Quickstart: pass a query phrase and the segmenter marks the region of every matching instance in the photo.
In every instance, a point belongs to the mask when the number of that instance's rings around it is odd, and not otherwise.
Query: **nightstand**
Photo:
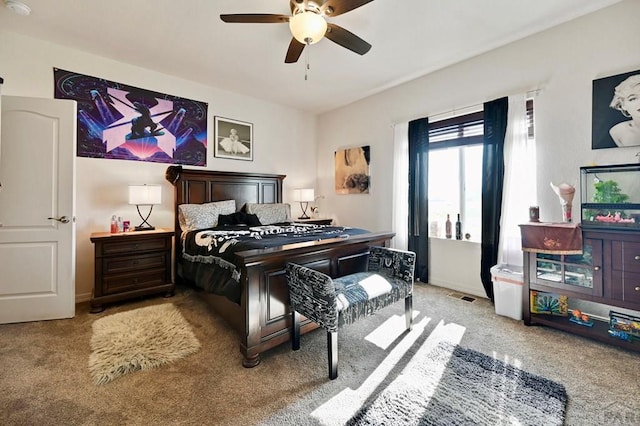
[[[312,218],[308,219],[296,219],[295,222],[298,223],[314,224],[319,225],[331,225],[332,223],[332,219],[330,218]]]
[[[172,281],[172,268],[171,263],[172,241],[174,232],[166,229],[159,229],[150,231],[136,231],[112,234],[107,232],[93,233],[89,239],[95,244],[95,277],[93,295],[91,301],[91,313],[96,313],[104,310],[103,304],[115,302],[152,294],[164,293],[166,298],[173,295],[175,287]]]

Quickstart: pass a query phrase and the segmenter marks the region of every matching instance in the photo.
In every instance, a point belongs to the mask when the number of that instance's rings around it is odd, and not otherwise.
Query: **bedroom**
[[[52,97],[52,67],[67,69],[208,102],[210,110],[217,115],[253,122],[256,139],[270,145],[260,149],[253,162],[209,159],[211,169],[282,173],[283,163],[287,166],[284,194],[286,201],[294,188],[315,186],[317,193],[326,196],[320,203],[321,211],[332,214],[342,223],[375,230],[390,228],[392,219],[388,201],[392,193],[390,171],[384,159],[392,157],[391,144],[393,123],[476,104],[520,91],[543,88],[536,100],[537,137],[541,153],[538,188],[547,188],[550,181],[577,182],[577,167],[590,164],[615,164],[633,162],[637,151],[630,148],[593,151],[590,146],[591,83],[595,78],[638,69],[637,43],[638,31],[635,19],[640,13],[637,1],[627,0],[600,11],[486,53],[341,108],[316,115],[219,88],[215,88],[11,32],[0,32],[0,75],[4,78],[3,95]],[[89,300],[93,283],[93,248],[88,236],[93,232],[107,229],[109,219],[114,212],[135,220],[137,213],[126,201],[126,186],[132,181],[163,184],[163,204],[153,209],[152,224],[171,228],[173,221],[172,187],[163,179],[165,165],[79,158],[77,164],[76,300],[83,303]],[[339,146],[368,144],[373,147],[372,168],[375,189],[368,197],[338,196],[333,193],[333,153]],[[560,220],[556,196],[550,191],[540,191],[539,201],[544,220]],[[466,282],[454,289],[477,295],[480,291],[474,272],[468,276],[450,278],[445,275],[441,277],[442,284]],[[496,61],[505,69],[499,80],[494,77]],[[454,271],[450,264],[443,264],[445,270]],[[470,248],[470,256],[478,255],[476,249]]]

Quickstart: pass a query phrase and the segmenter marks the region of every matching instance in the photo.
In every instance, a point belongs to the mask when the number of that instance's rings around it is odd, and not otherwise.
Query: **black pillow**
[[[248,225],[249,226],[262,226],[256,214],[249,214],[245,212],[240,211],[231,214],[218,216],[218,226]]]

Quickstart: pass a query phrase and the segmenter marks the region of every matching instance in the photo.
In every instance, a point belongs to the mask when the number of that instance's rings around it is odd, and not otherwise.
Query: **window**
[[[452,238],[455,238],[455,222],[459,213],[462,224],[462,236],[465,240],[465,233],[470,235],[469,241],[481,242],[481,209],[483,138],[483,111],[436,122],[430,123],[429,134],[429,186],[428,190],[430,237],[445,238],[445,224],[448,214],[452,225]],[[526,100],[526,116],[529,139],[533,139],[534,127],[533,100]]]
[[[462,224],[462,235],[469,234],[472,241],[480,241],[481,223],[481,189],[483,138],[483,112],[480,112],[429,124],[429,187],[428,191],[429,209],[430,236],[445,238],[445,224],[448,214],[452,225],[452,238],[455,238],[455,223],[459,213]]]

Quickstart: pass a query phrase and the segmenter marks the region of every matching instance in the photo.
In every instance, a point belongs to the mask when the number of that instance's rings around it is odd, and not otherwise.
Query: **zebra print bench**
[[[415,253],[382,247],[371,247],[368,259],[367,271],[352,274],[334,279],[320,272],[292,263],[286,265],[287,282],[289,289],[293,331],[292,350],[300,350],[300,314],[327,330],[329,378],[333,380],[338,376],[338,331],[339,327],[353,323],[372,314],[389,305],[404,298],[405,305],[406,329],[412,329],[412,298],[415,264]]]

